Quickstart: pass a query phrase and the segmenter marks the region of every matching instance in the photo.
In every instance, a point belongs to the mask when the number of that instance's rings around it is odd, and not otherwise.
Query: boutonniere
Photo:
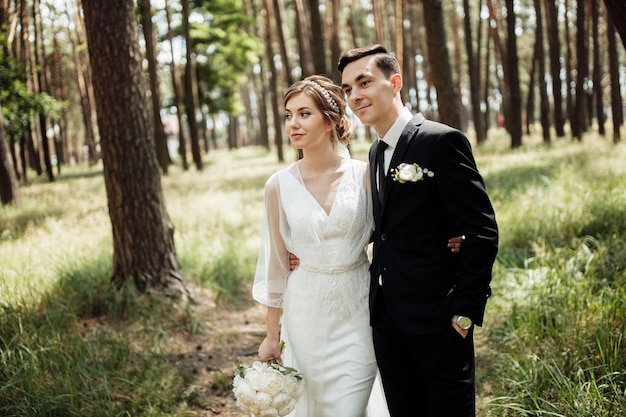
[[[426,168],[422,168],[416,163],[411,164],[407,163],[401,163],[399,166],[391,171],[393,180],[400,183],[413,182],[423,181],[426,177],[434,177],[434,172]]]

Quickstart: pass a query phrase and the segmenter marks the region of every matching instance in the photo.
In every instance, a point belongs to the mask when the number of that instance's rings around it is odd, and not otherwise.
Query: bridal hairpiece
[[[338,112],[340,111],[339,107],[335,100],[333,99],[328,90],[316,82],[311,80],[302,80],[303,83],[313,86],[316,89],[321,93],[322,93],[329,104]]]

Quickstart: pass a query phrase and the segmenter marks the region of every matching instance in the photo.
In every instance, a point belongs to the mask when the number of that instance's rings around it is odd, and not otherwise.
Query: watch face
[[[468,317],[460,317],[457,321],[457,323],[461,329],[465,330],[469,329],[470,326],[471,328],[472,323],[471,319]]]

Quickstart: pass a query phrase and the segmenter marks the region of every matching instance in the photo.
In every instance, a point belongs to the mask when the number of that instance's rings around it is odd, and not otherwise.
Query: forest
[[[250,361],[259,346],[263,315],[248,295],[257,255],[264,183],[271,173],[298,159],[284,132],[283,95],[290,84],[312,74],[325,74],[338,83],[337,59],[349,48],[381,43],[399,59],[404,75],[403,101],[411,111],[460,129],[470,139],[496,211],[502,236],[485,327],[477,332],[478,411],[480,416],[617,416],[626,414],[626,231],[626,146],[623,140],[626,105],[626,3],[622,0],[288,0],[0,0],[0,415],[121,415],[238,416],[230,388],[234,360]],[[350,147],[353,157],[365,160],[375,133],[350,115],[356,126]]]
[[[408,108],[472,134],[478,145],[488,139],[490,128],[506,128],[512,149],[522,145],[524,136],[538,130],[547,144],[556,139],[580,140],[590,128],[618,143],[624,115],[626,7],[621,0],[513,0],[343,1],[196,0],[192,1],[163,0],[119,1],[119,8],[98,9],[88,1],[4,0],[0,2],[0,43],[2,60],[3,152],[2,202],[11,201],[18,182],[43,173],[52,181],[63,165],[87,161],[93,164],[102,157],[99,118],[113,117],[98,104],[97,84],[102,83],[106,100],[122,100],[122,75],[112,71],[137,72],[127,82],[143,77],[142,91],[148,103],[141,105],[150,116],[143,133],[154,143],[160,171],[165,175],[175,158],[187,170],[190,164],[201,171],[203,154],[211,149],[262,146],[273,150],[282,161],[286,140],[283,136],[280,103],[283,91],[294,81],[312,74],[325,74],[337,81],[336,64],[341,53],[353,47],[379,43],[395,53],[406,74],[403,96]],[[98,48],[109,43],[126,47],[133,53],[132,68],[118,68],[116,51]],[[99,11],[90,22],[92,6]]]

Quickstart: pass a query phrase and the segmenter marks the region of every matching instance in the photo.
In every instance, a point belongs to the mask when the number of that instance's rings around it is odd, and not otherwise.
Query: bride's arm
[[[282,313],[282,309],[272,307],[268,307],[267,311],[266,324],[267,333],[259,348],[258,354],[260,361],[266,361],[271,359],[275,359],[282,362],[280,344],[280,320]]]
[[[288,254],[281,230],[281,223],[285,222],[280,203],[280,192],[277,177],[273,176],[265,186],[265,209],[263,233],[253,292],[254,299],[267,306],[266,327],[266,336],[259,347],[258,354],[259,360],[264,361],[275,359],[281,361],[280,334],[280,324],[282,313],[282,303],[288,277],[290,272],[289,267]]]

